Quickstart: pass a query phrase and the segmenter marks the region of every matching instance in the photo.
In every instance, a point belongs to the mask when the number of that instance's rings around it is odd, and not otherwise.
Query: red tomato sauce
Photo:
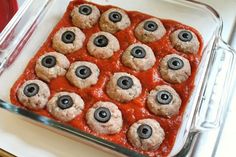
[[[153,16],[133,11],[127,11],[132,23],[131,26],[124,30],[114,34],[118,39],[120,43],[121,49],[115,53],[110,59],[98,59],[93,57],[88,54],[86,47],[89,37],[94,33],[100,31],[99,25],[97,24],[91,29],[81,30],[86,34],[86,39],[82,48],[76,52],[66,55],[70,62],[72,63],[76,61],[87,61],[95,63],[100,68],[100,75],[97,84],[85,89],[79,89],[70,84],[68,80],[63,76],[52,80],[48,83],[51,93],[51,98],[55,93],[63,91],[74,92],[81,96],[85,103],[85,107],[82,113],[68,124],[78,129],[112,142],[118,144],[127,148],[149,156],[167,156],[170,152],[174,144],[177,133],[181,125],[183,114],[192,92],[194,85],[195,74],[201,58],[202,48],[203,43],[200,34],[195,29],[172,20],[160,19],[163,23],[167,31],[167,32],[163,38],[155,42],[146,44],[153,49],[157,60],[153,68],[143,72],[137,72],[123,65],[120,59],[122,52],[131,44],[139,42],[134,35],[134,29],[138,23]],[[90,129],[86,123],[85,115],[88,109],[96,102],[101,100],[106,101],[110,101],[116,104],[121,111],[123,116],[123,127],[121,131],[114,135],[104,135],[98,134]],[[143,118],[152,118],[158,121],[165,132],[165,138],[159,149],[152,151],[143,151],[132,146],[127,140],[126,133],[130,125]],[[182,104],[178,115],[171,118],[166,118],[154,115],[146,108],[146,97],[148,93],[158,85],[162,85],[164,84],[171,86],[178,92],[182,100]],[[119,103],[109,98],[105,91],[105,86],[113,72],[127,72],[137,77],[142,82],[142,92],[139,97],[127,103]],[[44,54],[51,51],[55,51],[52,47],[52,36],[62,27],[66,27],[73,26],[70,16],[70,13],[75,5],[78,5],[85,2],[78,0],[70,3],[63,17],[55,27],[44,44],[38,51],[28,64],[22,75],[20,76],[11,89],[11,102],[16,105],[23,107],[23,106],[18,100],[16,94],[19,87],[27,80],[34,79],[38,79],[34,70],[37,59]],[[159,67],[160,61],[165,55],[174,53],[180,55],[186,58],[190,61],[192,73],[188,80],[179,84],[169,84],[162,79],[159,72]],[[179,52],[172,47],[170,41],[169,36],[174,30],[183,28],[193,31],[197,36],[200,42],[200,48],[198,54],[187,54]],[[54,119],[46,109],[35,111],[31,111],[39,114]],[[95,5],[100,9],[101,13],[114,6],[105,6]]]

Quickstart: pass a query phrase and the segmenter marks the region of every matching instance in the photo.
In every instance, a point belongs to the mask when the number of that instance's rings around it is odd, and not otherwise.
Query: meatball
[[[82,29],[86,29],[91,28],[97,23],[100,16],[100,12],[98,8],[96,6],[89,4],[81,4],[81,5],[74,7],[74,8],[71,13],[72,21],[72,22],[75,26],[80,28]]]
[[[91,129],[98,133],[103,134],[114,134],[120,132],[120,131],[122,128],[123,121],[121,112],[115,104],[110,102],[104,102],[100,101],[96,103],[95,103],[93,107],[89,109],[86,115],[87,123]]]
[[[139,149],[146,150],[154,150],[159,148],[165,137],[165,132],[157,121],[153,119],[142,119],[131,125],[131,126],[128,131],[127,136],[130,143],[135,147]]]
[[[55,52],[50,52],[43,55],[37,60],[35,70],[37,76],[41,79],[45,81],[50,82],[50,80],[59,77],[57,76],[61,76],[65,75],[66,71],[69,67],[70,63],[68,59],[62,54]]]
[[[85,39],[85,35],[84,34],[79,28],[75,27],[63,27],[55,34],[52,40],[52,45],[54,49],[63,54],[66,54],[71,53],[78,50],[79,49],[83,46],[83,43]]]
[[[137,71],[144,71],[149,69],[155,64],[156,60],[155,56],[151,48],[146,45],[140,43],[136,43],[129,46],[125,51],[122,56],[122,62],[124,65],[129,67]]]
[[[97,83],[100,72],[100,71],[96,64],[90,63],[91,62],[82,61],[79,61],[72,63],[66,75],[67,79],[71,82],[70,83],[79,88],[82,89],[89,87]]]
[[[147,106],[150,111],[156,115],[167,117],[171,117],[174,115],[178,114],[181,103],[182,102],[180,97],[176,91],[171,87],[166,85],[161,85],[163,86],[158,86],[149,93],[147,100]]]
[[[97,58],[104,59],[110,58],[113,54],[115,52],[119,50],[120,49],[120,45],[119,42],[116,37],[109,33],[105,32],[100,32],[93,34],[90,38],[88,42],[87,47],[89,54]]]
[[[135,35],[138,39],[139,40],[146,43],[147,42],[152,42],[156,41],[160,39],[165,35],[166,31],[165,27],[164,26],[160,20],[156,18],[151,18],[146,20],[145,20],[138,24],[138,25],[135,29]]]
[[[120,102],[126,102],[130,101],[134,99],[140,95],[142,91],[142,87],[140,81],[134,76],[127,73],[121,72],[117,73],[115,73],[110,79],[106,86],[106,92],[110,98]]]
[[[186,53],[190,53],[195,54],[198,52],[200,44],[196,35],[191,31],[183,29],[179,29],[179,30],[174,31],[170,36],[171,43],[176,50]]]
[[[81,113],[84,107],[84,102],[80,96],[74,93],[64,92],[60,92],[58,93],[57,93],[49,100],[47,104],[47,108],[48,112],[54,116],[54,117],[63,122],[67,122],[72,120]]]
[[[45,83],[39,80],[29,80],[25,82],[21,85],[17,92],[17,95],[18,99],[21,103],[21,104],[30,109],[31,109],[35,110],[44,108],[47,102],[50,95],[50,91],[48,85]]]
[[[189,61],[185,58],[181,56],[174,54],[173,54],[165,56],[161,61],[160,66],[160,73],[162,78],[166,81],[170,83],[181,83],[187,80],[188,78],[191,74],[191,67]]]
[[[123,30],[130,26],[131,24],[131,22],[128,16],[124,10],[117,8],[112,8],[106,11],[102,14],[99,22],[101,30],[112,33],[113,34],[121,30]]]

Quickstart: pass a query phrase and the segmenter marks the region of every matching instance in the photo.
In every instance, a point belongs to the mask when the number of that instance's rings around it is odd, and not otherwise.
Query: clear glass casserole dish
[[[182,124],[180,128],[173,148],[169,156],[182,156],[190,152],[191,146],[197,133],[202,130],[217,127],[220,123],[224,109],[226,109],[230,95],[232,84],[231,72],[233,67],[235,67],[235,52],[231,49],[222,41],[220,36],[222,27],[222,22],[218,14],[210,7],[196,2],[180,1],[167,1],[143,0],[139,1],[129,0],[130,2],[111,0],[106,1],[96,0],[91,1],[100,4],[118,6],[127,10],[133,10],[138,11],[162,18],[175,20],[191,26],[198,30],[204,38],[204,45],[203,56],[197,74],[195,81],[195,87],[190,100],[186,108]],[[88,142],[91,142],[97,145],[122,155],[133,156],[142,156],[142,155],[117,145],[85,133],[50,119],[46,118],[10,104],[9,94],[11,86],[22,72],[27,64],[44,42],[51,31],[63,14],[69,1],[63,0],[58,3],[54,0],[35,1],[29,0],[23,4],[23,6],[2,33],[0,37],[0,47],[1,51],[0,58],[0,69],[2,73],[0,79],[1,85],[0,100],[0,107],[32,120],[39,123],[62,131],[73,138],[77,137]]]

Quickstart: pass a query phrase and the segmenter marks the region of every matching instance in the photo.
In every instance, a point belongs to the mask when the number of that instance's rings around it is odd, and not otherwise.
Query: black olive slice
[[[140,46],[135,46],[131,51],[131,55],[136,58],[144,58],[146,56],[146,52],[144,48]]]
[[[122,16],[121,13],[117,12],[118,11],[114,11],[110,13],[109,16],[110,21],[114,22],[115,23],[120,22],[122,20]]]
[[[86,5],[83,5],[79,7],[79,13],[83,14],[84,15],[90,15],[92,12],[92,8],[91,7]]]
[[[72,98],[68,95],[62,95],[64,96],[60,96],[57,101],[57,104],[59,108],[63,110],[66,109],[67,109],[73,106],[73,102]]]
[[[182,41],[184,42],[188,42],[192,40],[193,36],[191,33],[192,32],[186,31],[182,31],[178,34],[178,38]]]
[[[75,33],[71,31],[65,31],[62,35],[62,41],[67,44],[69,43],[73,43],[75,39]]]
[[[163,105],[167,105],[172,101],[173,97],[171,93],[165,90],[161,90],[163,91],[159,91],[156,96],[156,101],[161,104]]]
[[[158,29],[158,25],[153,21],[146,21],[144,24],[144,29],[148,31],[153,32],[157,30]]]
[[[28,97],[32,97],[36,95],[37,93],[38,95],[39,89],[39,85],[35,83],[31,83],[27,85],[26,85],[23,91],[26,96]]]
[[[51,68],[55,66],[57,61],[56,58],[56,57],[49,55],[47,56],[45,56],[42,60],[41,62],[42,66],[46,67],[47,68]]]
[[[178,70],[182,68],[183,68],[184,64],[184,62],[180,59],[176,57],[171,57],[173,58],[169,59],[167,63],[169,68],[173,70]]]
[[[107,37],[103,35],[101,35],[97,36],[94,40],[94,44],[99,47],[103,47],[107,46],[109,41]]]
[[[132,78],[131,78],[127,76],[121,76],[117,81],[117,85],[121,88],[126,90],[132,87],[133,86],[133,82]]]
[[[92,73],[91,69],[89,67],[85,66],[80,66],[76,68],[75,72],[76,76],[82,79],[85,79],[89,77]]]
[[[138,136],[142,139],[147,139],[151,137],[152,133],[152,129],[149,125],[143,124],[139,126],[137,130]]]
[[[111,117],[111,114],[109,109],[104,107],[100,107],[96,109],[94,113],[94,117],[98,122],[105,123],[109,121]]]

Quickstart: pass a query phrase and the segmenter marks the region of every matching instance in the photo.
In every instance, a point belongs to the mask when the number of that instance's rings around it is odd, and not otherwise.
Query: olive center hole
[[[27,90],[27,92],[32,93],[36,90],[35,89],[34,87],[29,87]]]
[[[153,23],[149,23],[151,24],[148,24],[148,27],[151,29],[155,28],[155,25]]]
[[[73,37],[72,36],[71,34],[67,34],[66,37],[67,40],[69,40]]]
[[[100,113],[99,111],[99,116],[102,118],[106,118],[107,117],[107,113],[105,111],[101,111]]]
[[[142,50],[138,49],[134,52],[138,55],[141,55],[142,54]]]
[[[119,15],[118,14],[114,14],[111,16],[115,19],[118,19],[119,17]]]
[[[189,37],[189,34],[187,33],[183,33],[182,37],[186,39],[190,38]]]
[[[166,94],[162,94],[161,97],[161,99],[166,100],[168,100],[169,96]]]
[[[52,58],[48,58],[44,61],[48,64],[51,64],[53,62]]]
[[[90,11],[89,10],[87,7],[85,7],[81,10],[86,13]]]
[[[180,64],[180,62],[176,60],[171,63],[175,66],[179,66]]]
[[[129,85],[129,81],[127,80],[122,80],[122,84],[125,86]]]
[[[98,38],[98,43],[101,44],[103,44],[104,40],[105,39],[100,38],[99,40]]]
[[[87,71],[86,69],[82,69],[79,71],[81,75],[85,75]]]
[[[147,134],[148,133],[148,129],[147,128],[143,128],[142,131],[143,134]]]
[[[60,101],[64,104],[68,104],[69,102],[69,100],[65,98]]]

